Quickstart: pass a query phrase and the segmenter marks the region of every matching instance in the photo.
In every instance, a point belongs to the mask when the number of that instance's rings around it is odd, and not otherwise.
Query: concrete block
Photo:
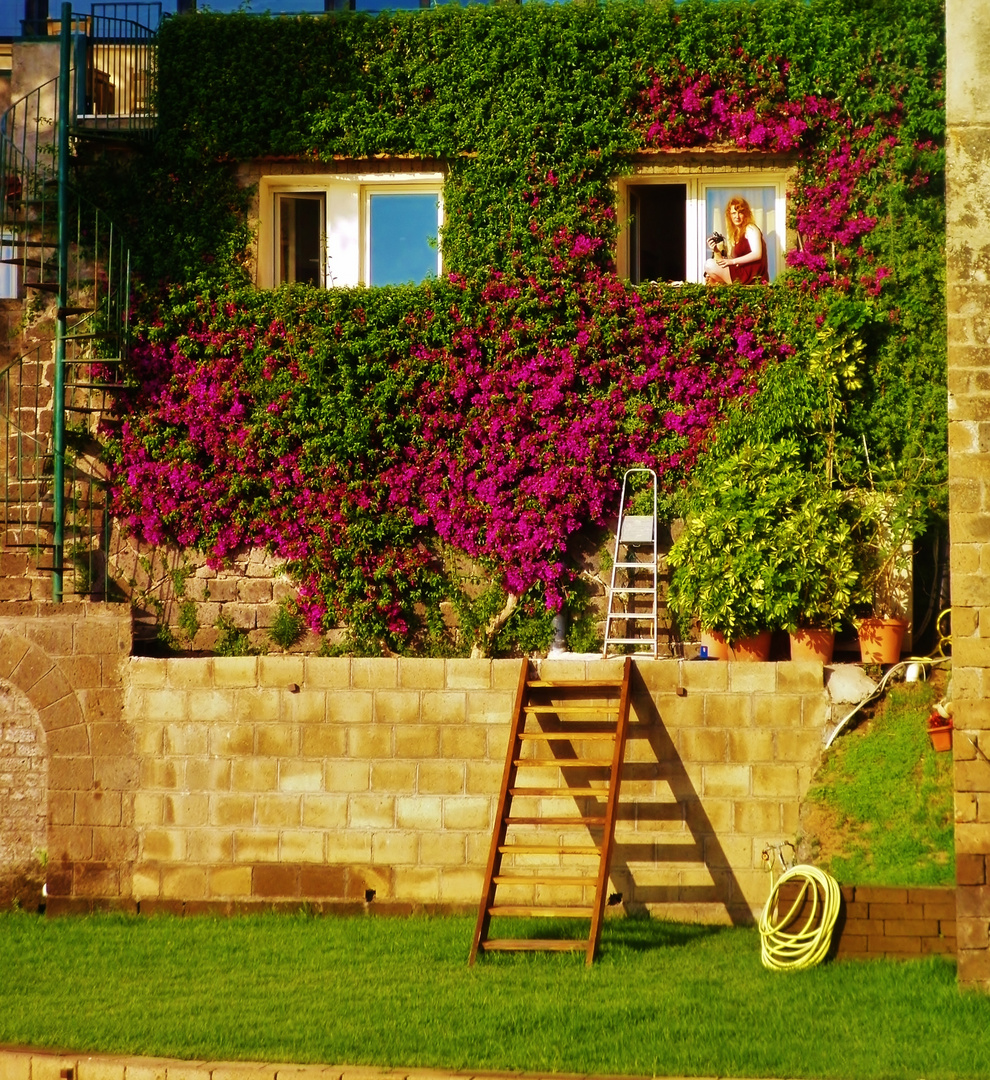
[[[703,796],[725,797],[737,799],[749,796],[751,792],[751,768],[745,765],[734,765],[706,764],[703,768],[703,785],[702,792]]]
[[[396,823],[399,828],[420,831],[440,830],[442,823],[442,799],[437,796],[398,796],[395,801]]]
[[[751,798],[735,801],[732,826],[735,832],[752,835],[765,840],[775,838],[781,834],[781,807],[779,802],[768,799],[758,799]]]
[[[265,757],[292,757],[299,753],[300,730],[295,724],[258,724],[255,729],[255,745],[257,755]]]
[[[136,722],[146,721],[163,724],[176,722],[185,723],[189,718],[187,695],[177,693],[168,689],[148,689],[140,698],[134,697],[129,700],[128,713]]]
[[[394,737],[396,758],[403,759],[436,758],[439,753],[439,729],[434,725],[415,724],[396,727]]]
[[[400,688],[419,691],[426,690],[442,690],[445,684],[445,661],[441,659],[427,658],[414,658],[400,657],[398,661],[398,684]]]
[[[328,719],[328,693],[325,691],[307,690],[291,693],[282,693],[281,697],[282,715],[283,720],[290,724],[322,724]]]
[[[360,690],[380,690],[396,689],[398,685],[398,660],[394,658],[353,658],[351,665],[351,683],[354,688]]]
[[[327,792],[361,792],[369,790],[370,776],[370,763],[366,761],[332,761],[326,763],[326,774],[325,787]]]
[[[148,827],[139,833],[139,856],[144,862],[167,863],[181,862],[185,857],[186,829]]]
[[[753,724],[754,713],[753,709],[754,697],[747,695],[735,695],[705,694],[705,724],[714,727],[749,727]],[[770,699],[760,698],[760,702]]]
[[[317,828],[336,830],[346,828],[348,820],[348,796],[341,794],[303,794],[302,799],[302,824],[309,828]]]
[[[361,690],[351,690],[328,694],[326,701],[326,721],[333,723],[353,724],[358,723],[369,723],[373,720],[374,712],[374,695]]]
[[[808,694],[814,695],[822,691],[824,684],[824,669],[819,663],[808,661],[789,661],[777,663],[776,693],[785,693]]]
[[[353,759],[371,759],[375,761],[391,758],[393,751],[393,726],[388,723],[373,723],[352,728],[347,732],[346,745],[346,756]]]
[[[465,767],[463,761],[425,761],[420,763],[417,788],[419,793],[426,795],[434,794],[447,795],[464,793]]]
[[[214,865],[230,865],[233,860],[233,843],[232,834],[227,830],[208,828],[188,829],[186,839],[186,860],[190,863],[209,866]]]
[[[88,826],[121,825],[121,794],[116,792],[88,791],[90,792],[77,792],[75,800],[75,824]]]
[[[329,690],[336,691],[349,689],[351,684],[351,659],[346,657],[320,657],[306,656],[304,664],[304,676],[302,685],[308,690]]]
[[[293,760],[283,760],[279,762],[279,789],[283,792],[317,792],[323,790],[323,761],[319,759],[298,758]]]
[[[663,659],[652,661],[634,661],[635,674],[634,687],[637,682],[652,693],[675,693],[678,687],[682,685],[682,666],[684,662],[678,659]]]
[[[420,838],[419,863],[425,867],[463,867],[465,863],[466,847],[464,834],[438,833],[425,832]]]
[[[30,1073],[32,1080],[59,1080],[63,1072],[68,1070],[74,1077],[78,1066],[78,1058],[72,1055],[58,1054],[44,1054],[34,1053],[31,1058],[31,1066]]]
[[[383,831],[373,833],[371,848],[371,864],[378,866],[396,867],[401,866],[417,867],[419,856],[418,837],[413,833],[392,831]],[[338,847],[334,842],[333,847]],[[434,881],[436,876],[434,871]]]
[[[279,721],[281,709],[280,693],[272,689],[260,688],[258,689],[234,689],[231,694],[232,699],[230,720],[235,723],[265,723]]]
[[[371,779],[370,786],[372,791],[396,794],[412,794],[417,790],[418,778],[418,764],[413,761],[399,761],[385,760],[371,762]]]
[[[477,904],[482,896],[484,885],[484,870],[468,867],[456,868],[440,867],[440,900],[446,904],[458,903]]]
[[[441,691],[427,690],[421,694],[421,716],[423,722],[440,725],[459,725],[465,723],[467,716],[467,693],[463,691]]]
[[[727,663],[720,661],[683,661],[680,670],[681,685],[687,689],[689,697],[692,691],[721,694],[727,693],[728,688],[729,672]]]
[[[284,689],[293,684],[301,686],[305,683],[305,661],[302,656],[259,656],[259,686],[273,690]]]
[[[469,692],[467,696],[465,717],[467,722],[488,724],[493,723],[510,723],[514,707],[514,695],[507,692],[490,691],[486,693]]]
[[[396,865],[394,877],[394,893],[396,899],[411,901],[417,903],[435,903],[440,891],[440,871],[436,868],[411,867]]]
[[[728,666],[728,688],[731,693],[773,694],[777,688],[777,664],[769,662],[731,662]]]
[[[324,863],[326,858],[325,834],[320,830],[283,829],[280,836],[279,855],[281,861],[286,862],[320,864]]]
[[[211,898],[244,897],[250,896],[252,892],[252,869],[248,865],[238,867],[212,867],[208,870],[207,885],[207,896]]]
[[[374,710],[374,718],[377,723],[401,726],[413,725],[421,722],[421,696],[418,690],[380,690],[375,693]]]
[[[678,730],[675,735],[675,744],[681,757],[696,762],[726,762],[730,734],[725,730],[693,727]]]
[[[164,738],[163,753],[167,756],[197,756],[204,757],[210,752],[209,741],[210,730],[205,724],[197,723],[169,723],[164,726]]]
[[[183,657],[166,659],[166,680],[169,687],[176,690],[203,689],[213,687],[213,658],[191,658]]]
[[[446,660],[445,675],[445,687],[449,690],[483,690],[490,689],[492,684],[492,661],[487,659],[455,659]],[[513,683],[513,689],[518,679],[518,665],[516,671],[516,679]]]
[[[774,765],[762,763],[757,763],[752,766],[752,794],[756,797],[764,797],[780,799],[795,798],[802,794],[797,769],[789,765]]]
[[[500,789],[504,767],[504,762],[474,762],[468,761],[466,765],[466,779],[465,783],[466,793],[470,795],[497,795]]]
[[[233,829],[233,856],[235,863],[277,863],[279,859],[279,831],[272,829],[263,829],[259,827],[250,829]]]
[[[352,827],[363,829],[392,829],[396,822],[395,804],[396,800],[393,794],[383,791],[366,794],[354,794],[347,799],[347,822]]]
[[[253,656],[244,657],[213,657],[213,684],[217,689],[253,688],[257,686],[259,665],[259,657]]]
[[[341,865],[350,867],[363,864],[367,865],[372,863],[372,844],[373,834],[369,831],[349,830],[345,833],[338,833],[327,835],[327,863],[333,865]]]
[[[229,827],[233,826],[244,827],[254,824],[255,796],[250,794],[211,794],[210,801],[209,822],[212,827]]]
[[[233,759],[231,773],[231,791],[236,792],[271,792],[278,789],[278,764],[276,760],[251,757]]]
[[[207,758],[203,759],[191,759],[185,762],[184,779],[186,789],[190,792],[213,792],[226,791],[230,790],[231,768],[231,761],[222,759]]]
[[[11,1049],[3,1049],[0,1053],[0,1080],[31,1080],[31,1051],[19,1051]],[[88,1076],[85,1080],[89,1080]]]
[[[343,724],[325,724],[308,724],[300,727],[301,741],[300,752],[304,757],[315,758],[339,758],[347,756],[348,736],[354,732]]]
[[[209,799],[208,795],[201,793],[196,794],[178,793],[163,796],[163,819],[165,824],[186,828],[204,826],[208,823],[209,811]]]
[[[268,794],[256,796],[255,804],[255,811],[256,821],[259,826],[283,828],[300,826],[302,819],[302,802],[299,794]]]
[[[200,899],[206,897],[206,885],[207,877],[205,868],[189,866],[172,868],[163,868],[162,873],[161,895],[163,899],[177,899],[185,901]]]

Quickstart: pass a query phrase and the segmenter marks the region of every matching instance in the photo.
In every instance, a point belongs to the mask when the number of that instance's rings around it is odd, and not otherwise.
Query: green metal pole
[[[60,67],[58,93],[57,126],[58,211],[58,307],[56,323],[54,387],[53,398],[54,485],[54,537],[52,599],[56,603],[62,602],[63,584],[65,518],[64,480],[65,466],[65,344],[68,301],[68,264],[69,150],[71,23],[71,4],[63,1],[61,9]]]

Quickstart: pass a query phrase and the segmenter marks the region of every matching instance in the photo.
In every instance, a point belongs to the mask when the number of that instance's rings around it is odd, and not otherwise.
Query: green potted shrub
[[[682,622],[696,617],[703,633],[724,637],[730,652],[742,641],[783,628],[800,637],[818,630],[829,640],[862,596],[853,532],[858,519],[856,507],[817,472],[808,470],[798,441],[784,437],[772,442],[742,447],[722,457],[714,455],[698,470],[685,500],[684,529],[667,556],[673,570],[667,604]]]

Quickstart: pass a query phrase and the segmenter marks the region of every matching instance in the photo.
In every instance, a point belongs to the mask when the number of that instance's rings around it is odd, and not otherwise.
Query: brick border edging
[[[834,930],[831,954],[837,958],[865,958],[883,956],[904,958],[938,954],[955,956],[957,950],[956,927],[956,895],[954,887],[912,887],[842,886],[842,907]],[[779,894],[782,903],[791,904],[800,886],[792,882],[784,885]],[[803,908],[796,918],[805,916]]]
[[[167,1058],[78,1053],[61,1049],[45,1049],[0,1046],[0,1080],[510,1080],[589,1080],[586,1074],[478,1071],[468,1069],[452,1070],[425,1068],[386,1068],[366,1065],[277,1063],[249,1061],[208,1061]],[[620,1080],[657,1080],[653,1077],[625,1076]]]

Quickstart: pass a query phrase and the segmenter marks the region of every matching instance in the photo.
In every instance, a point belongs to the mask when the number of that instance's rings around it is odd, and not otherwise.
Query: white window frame
[[[666,170],[653,168],[648,172],[633,173],[618,180],[618,206],[619,220],[625,223],[619,234],[616,252],[616,262],[619,275],[631,279],[631,188],[655,185],[680,185],[686,187],[685,230],[683,240],[685,247],[685,281],[702,284],[704,276],[704,264],[709,253],[704,243],[713,226],[706,221],[706,199],[710,188],[774,187],[775,240],[777,273],[783,271],[786,246],[786,199],[788,172],[782,169],[692,172],[673,168]],[[725,231],[723,223],[716,227],[720,233]]]
[[[370,196],[375,193],[416,194],[435,194],[437,198],[437,277],[442,273],[442,255],[439,242],[444,221],[443,174],[439,172],[424,173],[398,173],[279,175],[262,177],[259,183],[258,282],[261,288],[273,288],[279,283],[278,210],[278,195],[322,194],[324,198],[325,229],[324,246],[324,282],[327,287],[349,287],[365,285],[368,281],[370,264]]]

